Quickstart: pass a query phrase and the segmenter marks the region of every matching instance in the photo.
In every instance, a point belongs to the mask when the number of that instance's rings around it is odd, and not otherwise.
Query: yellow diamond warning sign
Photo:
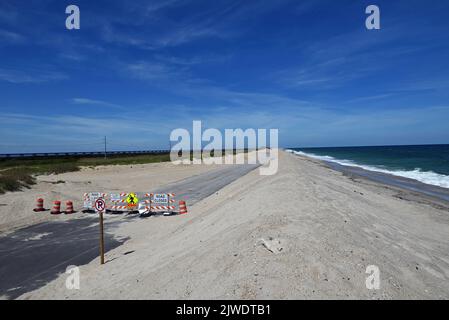
[[[126,200],[128,204],[128,206],[135,206],[137,205],[139,200],[135,194],[136,193],[130,193],[127,198]]]

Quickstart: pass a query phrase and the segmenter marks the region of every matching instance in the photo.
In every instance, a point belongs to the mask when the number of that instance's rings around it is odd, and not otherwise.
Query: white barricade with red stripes
[[[153,193],[148,193],[144,195],[147,199],[139,202],[139,213],[144,214],[148,214],[160,212],[166,212],[171,214],[175,211],[176,207],[174,204],[175,202],[175,193],[165,193],[161,194]]]
[[[129,212],[137,210],[142,214],[149,214],[161,212],[172,214],[176,209],[175,202],[176,202],[174,193],[135,193],[138,199],[138,200],[135,206],[129,206],[127,199],[131,193],[111,193],[109,194],[97,192],[84,193],[84,209],[89,210],[95,210],[94,206],[95,202],[98,198],[103,198],[106,202],[106,208],[108,211],[119,212]]]
[[[107,208],[111,211],[122,212],[127,212],[132,211],[138,206],[132,207],[128,205],[127,199],[130,194],[131,193],[111,193],[110,196],[110,204]]]
[[[91,192],[89,193],[84,193],[83,200],[83,208],[86,210],[95,210],[94,205],[95,205],[95,201],[100,198],[104,198],[106,200],[107,195],[106,193],[96,192]]]

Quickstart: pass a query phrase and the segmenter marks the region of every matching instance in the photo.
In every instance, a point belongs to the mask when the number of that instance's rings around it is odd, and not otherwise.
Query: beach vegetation
[[[110,165],[132,165],[170,161],[169,153],[164,154],[151,154],[129,155],[108,155],[106,158],[97,156],[89,157],[78,157],[74,156],[60,157],[45,157],[0,159],[0,194],[10,191],[18,191],[27,188],[36,183],[35,176],[40,175],[61,174],[61,173],[78,171],[83,167],[88,167],[93,168],[97,166]]]

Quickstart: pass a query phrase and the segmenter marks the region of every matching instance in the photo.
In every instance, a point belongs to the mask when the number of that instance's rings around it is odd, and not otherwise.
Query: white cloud
[[[64,74],[59,72],[45,71],[36,71],[31,73],[27,73],[23,71],[6,69],[0,69],[0,80],[16,84],[27,83],[42,83],[46,82],[53,81],[63,80],[68,78],[68,76]]]
[[[449,115],[449,107],[445,106],[406,109],[360,110],[356,112],[343,114],[334,110],[322,108],[303,108],[293,112],[285,112],[286,108],[256,109],[249,111],[244,108],[232,108],[225,106],[211,106],[208,110],[200,114],[193,112],[190,106],[159,106],[158,110],[168,110],[167,112],[137,111],[131,114],[125,113],[118,117],[107,114],[96,116],[74,116],[66,115],[34,116],[26,114],[12,114],[4,113],[0,119],[0,133],[6,142],[20,146],[20,142],[27,144],[46,145],[57,149],[66,142],[65,150],[74,151],[82,142],[81,150],[91,150],[88,145],[100,141],[104,135],[108,135],[108,140],[120,150],[120,146],[133,146],[141,148],[167,148],[169,133],[176,128],[183,128],[191,130],[192,120],[203,120],[203,129],[214,128],[222,129],[227,128],[267,128],[278,128],[280,132],[280,140],[283,145],[306,146],[344,145],[349,143],[353,145],[364,145],[368,140],[372,144],[437,143],[449,138],[446,124],[440,119],[447,119]],[[429,141],[427,137],[436,137],[434,141]],[[18,130],[26,126],[27,130]]]
[[[175,65],[158,61],[138,61],[138,62],[122,65],[118,62],[118,68],[124,74],[133,78],[143,80],[158,86],[170,82],[170,86],[166,89],[172,90],[175,86],[195,80],[190,76],[189,66],[185,65]]]
[[[4,42],[8,42],[14,44],[20,44],[25,43],[26,38],[20,34],[6,30],[0,29],[0,41]]]
[[[85,105],[90,105],[104,107],[119,109],[126,110],[126,108],[122,106],[115,104],[99,100],[90,99],[86,98],[74,98],[71,100],[74,104]]]

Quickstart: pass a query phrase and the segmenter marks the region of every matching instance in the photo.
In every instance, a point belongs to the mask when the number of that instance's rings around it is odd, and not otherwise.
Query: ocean
[[[304,155],[331,163],[337,164],[341,166],[352,167],[357,167],[369,171],[381,173],[415,180],[425,184],[449,189],[449,145],[415,145],[411,146],[384,146],[362,147],[343,147],[321,148],[295,148],[289,149],[297,154]]]

